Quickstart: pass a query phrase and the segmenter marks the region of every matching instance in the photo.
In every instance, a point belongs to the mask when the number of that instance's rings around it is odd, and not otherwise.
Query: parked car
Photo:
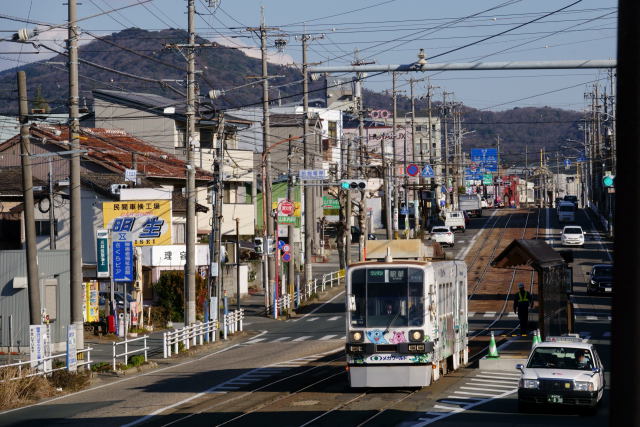
[[[106,291],[99,292],[99,305],[105,305],[110,298],[110,292]],[[114,292],[114,298],[118,307],[124,307],[124,298],[122,292]],[[128,303],[137,301],[130,295],[132,294],[127,294],[127,299]]]
[[[445,217],[445,223],[444,225],[448,227],[453,231],[461,230],[464,233],[466,227],[464,215],[463,211],[449,211],[451,212],[446,212]]]
[[[521,364],[515,366],[521,373],[518,386],[518,408],[520,412],[527,412],[537,405],[569,406],[582,408],[592,414],[596,413],[598,405],[602,398],[605,384],[604,373],[604,367],[594,345],[582,339],[576,334],[565,336],[549,337],[543,342],[534,345],[525,365]]]
[[[584,236],[585,234],[581,226],[572,225],[570,226],[565,226],[562,231],[561,236],[561,242],[562,246],[582,246],[585,240]]]
[[[450,247],[454,247],[454,234],[448,226],[434,226],[431,230],[430,239],[439,243],[442,245],[446,245]]]
[[[586,273],[590,278],[590,279],[587,285],[587,294],[606,293],[608,294],[613,292],[613,264],[596,264],[592,266],[591,271]]]

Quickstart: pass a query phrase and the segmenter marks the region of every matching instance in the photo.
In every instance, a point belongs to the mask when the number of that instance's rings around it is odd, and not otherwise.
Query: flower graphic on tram
[[[367,331],[367,335],[371,343],[372,342],[378,344],[385,344],[389,343],[385,339],[383,331],[376,329],[378,330],[373,330]]]

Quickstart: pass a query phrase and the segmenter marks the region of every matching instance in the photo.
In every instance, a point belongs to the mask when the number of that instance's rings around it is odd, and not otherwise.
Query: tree
[[[42,88],[40,84],[36,89],[35,99],[33,103],[35,109],[40,110],[45,113],[49,113],[50,109],[49,105],[47,101],[42,94]]]

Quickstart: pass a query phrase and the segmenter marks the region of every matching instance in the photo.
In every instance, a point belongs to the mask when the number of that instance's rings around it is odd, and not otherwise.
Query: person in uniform
[[[524,283],[518,283],[519,290],[514,296],[514,311],[518,316],[520,324],[520,332],[522,336],[526,336],[528,332],[528,320],[529,308],[533,308],[533,298],[531,294],[524,289]]]

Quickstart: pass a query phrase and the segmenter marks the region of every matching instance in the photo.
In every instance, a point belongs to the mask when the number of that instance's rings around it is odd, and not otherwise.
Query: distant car
[[[463,211],[452,211],[445,213],[445,226],[449,227],[453,231],[459,230],[464,233],[466,226],[465,219]]]
[[[585,240],[584,236],[585,234],[583,230],[580,226],[573,225],[569,226],[565,226],[562,231],[561,236],[561,242],[562,246],[583,246]]]
[[[575,195],[565,195],[564,197],[564,201],[568,201],[574,203],[577,207],[578,199],[576,195]]]
[[[104,306],[110,298],[110,292],[104,291],[99,293],[99,304]],[[118,307],[124,307],[124,300],[122,292],[114,292],[114,298]],[[127,299],[128,303],[137,301],[129,294],[127,294]]]
[[[448,226],[434,226],[431,230],[430,238],[434,241],[438,242],[442,245],[446,245],[450,247],[454,247],[454,234]]]
[[[543,342],[535,344],[528,358],[526,365],[519,364],[515,367],[521,371],[518,387],[518,408],[520,412],[528,412],[535,405],[571,406],[580,407],[593,414],[597,411],[597,407],[603,395],[605,383],[604,374],[604,366],[594,346],[581,338],[577,335],[549,337]]]
[[[591,277],[587,285],[587,294],[605,293],[609,293],[613,292],[613,264],[596,264],[592,266],[591,272],[585,273]]]

